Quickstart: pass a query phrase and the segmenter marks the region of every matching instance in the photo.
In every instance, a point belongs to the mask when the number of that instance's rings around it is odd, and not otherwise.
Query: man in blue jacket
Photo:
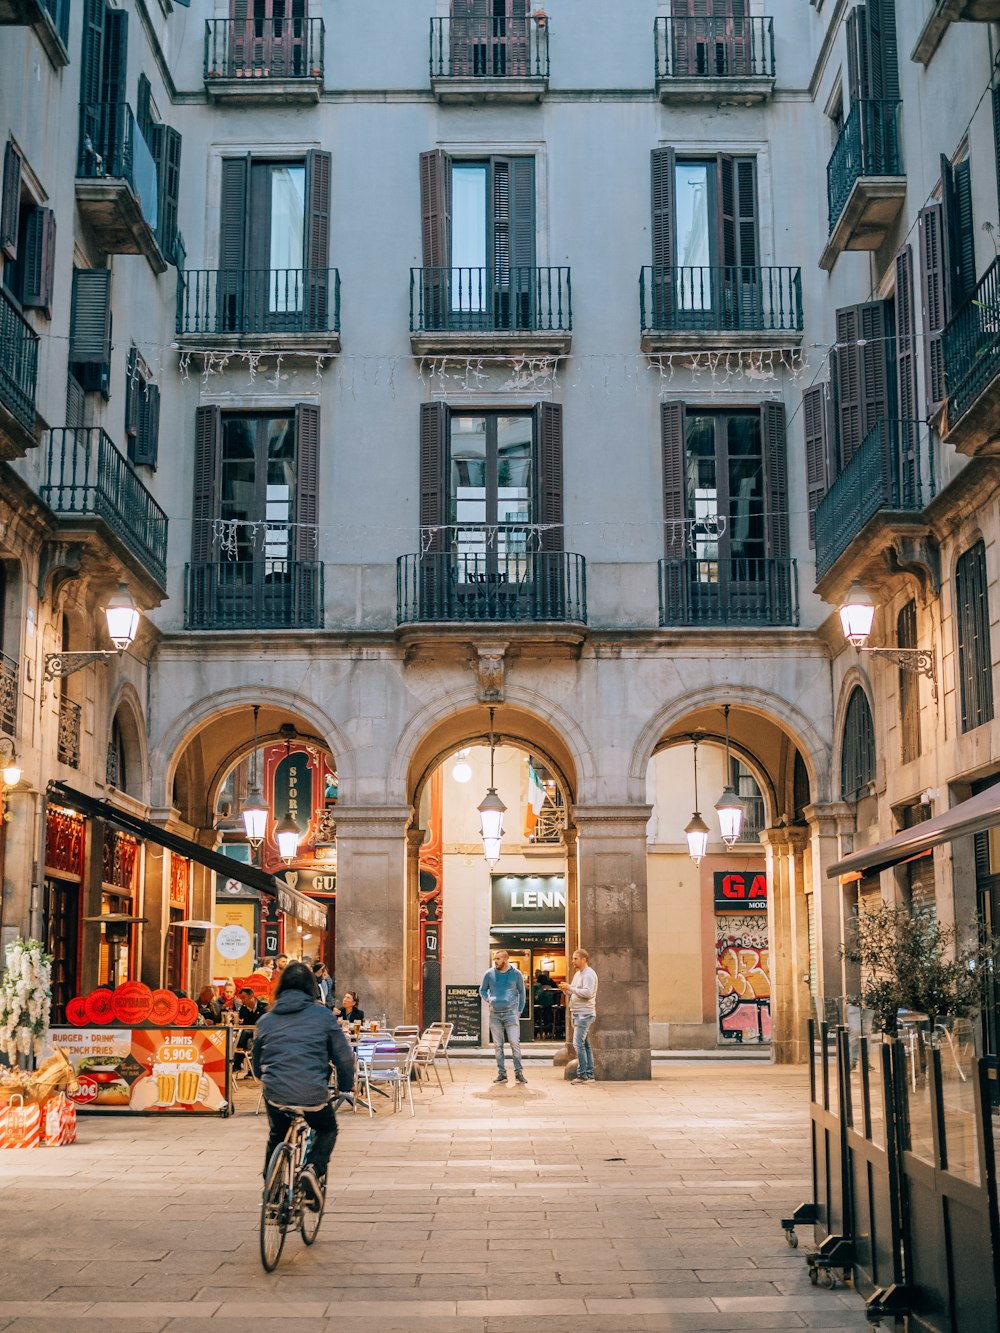
[[[520,1041],[520,1015],[525,1005],[526,996],[524,980],[519,970],[511,966],[506,950],[498,950],[494,956],[494,966],[485,973],[480,989],[481,996],[490,1005],[490,1035],[495,1044],[498,1069],[496,1083],[507,1084],[504,1045],[505,1039],[509,1042],[514,1065],[516,1082],[527,1084],[522,1068]]]
[[[322,1207],[327,1169],[337,1135],[336,1117],[330,1101],[329,1083],[331,1062],[336,1068],[340,1090],[352,1089],[354,1081],[354,1059],[350,1045],[329,1009],[320,1003],[318,986],[308,965],[293,961],[280,974],[273,1005],[258,1021],[250,1060],[254,1073],[261,1080],[270,1129],[264,1164],[265,1177],[272,1152],[286,1134],[293,1108],[300,1108],[313,1132],[302,1173],[303,1184],[316,1210]]]

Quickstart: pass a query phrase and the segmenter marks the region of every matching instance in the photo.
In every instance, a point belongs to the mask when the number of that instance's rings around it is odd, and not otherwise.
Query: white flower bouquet
[[[6,969],[0,983],[0,1050],[14,1066],[20,1054],[39,1056],[49,1028],[51,1005],[51,956],[46,953],[41,942],[35,939],[17,939],[8,945],[6,951]]]

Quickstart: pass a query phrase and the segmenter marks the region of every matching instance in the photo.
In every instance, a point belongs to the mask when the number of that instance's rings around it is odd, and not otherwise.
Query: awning
[[[827,868],[827,877],[834,878],[861,872],[873,875],[892,866],[914,858],[941,844],[988,829],[1000,823],[1000,782],[936,816],[904,830],[888,839],[853,853]]]
[[[151,841],[277,900],[280,910],[309,924],[325,928],[327,917],[326,908],[291,887],[283,880],[245,863],[204,847],[193,841],[122,809],[108,801],[89,796],[60,782],[51,782],[47,794],[49,801],[66,806],[88,816],[98,818],[136,836]]]

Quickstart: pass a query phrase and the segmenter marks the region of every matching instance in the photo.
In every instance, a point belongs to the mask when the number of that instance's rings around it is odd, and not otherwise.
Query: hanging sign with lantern
[[[267,747],[264,753],[264,797],[269,809],[267,834],[262,847],[263,869],[272,873],[290,865],[312,865],[315,859],[317,841],[327,793],[331,788],[336,791],[336,778],[327,756],[317,748],[300,742],[291,741]]]

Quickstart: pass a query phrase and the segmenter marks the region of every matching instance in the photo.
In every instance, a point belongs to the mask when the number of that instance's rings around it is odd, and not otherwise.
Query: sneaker
[[[587,1081],[586,1076],[577,1075],[573,1077],[570,1081],[570,1083],[575,1085],[584,1083]]]
[[[515,1075],[516,1081],[521,1084],[527,1084],[527,1080],[523,1073],[519,1071]]]
[[[507,1079],[505,1072],[499,1073],[494,1081],[497,1084],[502,1084],[506,1085]]]
[[[320,1211],[324,1202],[323,1188],[317,1175],[314,1166],[307,1163],[301,1170],[300,1178],[306,1197],[307,1206],[314,1212]]]

